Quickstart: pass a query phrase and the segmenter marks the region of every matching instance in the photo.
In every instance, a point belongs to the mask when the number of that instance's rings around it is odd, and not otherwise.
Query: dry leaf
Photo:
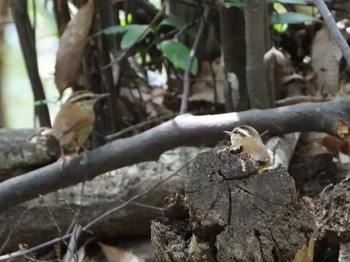
[[[339,120],[337,123],[336,129],[336,133],[338,136],[346,141],[350,142],[350,123],[344,120]]]
[[[241,98],[240,99],[239,81],[239,80],[236,74],[232,72],[228,72],[227,75],[227,81],[229,85],[229,88],[231,88],[231,92],[232,100],[234,107],[234,108],[238,108],[239,103]]]
[[[55,82],[60,94],[68,87],[78,84],[81,62],[83,54],[84,42],[86,39],[90,30],[93,15],[94,7],[93,1],[89,0],[84,6],[80,8],[78,12],[68,24],[60,40],[58,49],[57,53],[55,69]]]
[[[339,89],[336,95],[336,97],[343,97],[349,94],[350,94],[350,83],[344,82],[346,81],[342,81],[341,80]]]
[[[164,99],[167,92],[164,88],[155,88],[151,90],[143,86],[138,89],[135,89],[123,87],[120,90],[120,97],[126,102],[125,106],[130,105],[133,107],[133,104],[142,102],[143,105],[148,118],[153,118],[158,116],[171,114],[171,111],[164,106]]]
[[[342,54],[340,50],[331,37],[329,32],[327,28],[323,28],[317,32],[312,44],[312,66],[317,76],[318,92],[323,96],[329,95],[333,96],[337,93],[338,89],[339,81],[339,64]]]
[[[329,153],[327,149],[323,146],[317,142],[312,142],[312,143],[305,145],[300,145],[298,148],[298,154],[304,156],[315,156],[324,154]]]
[[[104,254],[109,262],[142,262],[145,260],[143,259],[142,259],[132,253],[122,249],[115,247],[106,245],[99,242],[98,242]]]
[[[221,56],[210,63],[208,61],[204,61],[201,63],[201,67],[199,75],[198,75],[196,83],[191,87],[191,96],[189,97],[189,101],[205,101],[213,103],[215,102],[214,89],[213,75],[215,78],[216,98],[216,102],[220,104],[225,104],[225,96],[224,92],[225,88],[225,77],[223,67],[223,62]]]
[[[336,156],[341,152],[341,153],[349,155],[350,152],[349,143],[338,138],[333,136],[328,135],[322,139],[322,145],[330,152]]]
[[[270,61],[275,60],[278,65],[285,67],[287,66],[285,57],[283,53],[279,50],[272,46],[272,48],[264,54],[264,58],[263,59],[265,63],[269,63]]]

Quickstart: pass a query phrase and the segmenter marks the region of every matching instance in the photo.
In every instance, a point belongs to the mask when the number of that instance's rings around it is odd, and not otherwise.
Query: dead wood
[[[294,261],[312,261],[313,244],[313,238],[315,226],[314,215],[297,201],[294,182],[284,168],[280,167],[257,174],[256,170],[246,156],[234,155],[227,151],[217,152],[212,151],[198,155],[193,164],[186,188],[186,197],[176,195],[169,199],[162,219],[152,223],[152,239],[157,261],[290,261],[297,258],[302,259]]]
[[[284,106],[302,103],[309,102],[319,103],[320,102],[325,102],[330,101],[330,99],[325,97],[307,96],[300,95],[296,96],[288,97],[287,98],[276,101],[276,105],[279,106]]]
[[[320,194],[327,185],[332,184],[337,184],[346,177],[350,173],[348,164],[333,163],[333,155],[325,152],[320,154],[312,155],[301,155],[295,154],[292,161],[293,164],[290,166],[289,171],[290,175],[295,179],[297,189],[300,195],[303,196],[315,197]]]
[[[322,103],[307,103],[265,110],[250,110],[245,112],[203,116],[184,115],[164,123],[156,127],[132,137],[114,141],[80,156],[74,158],[62,169],[60,163],[55,163],[25,174],[5,181],[0,184],[0,213],[20,203],[46,193],[91,179],[102,173],[136,163],[158,159],[160,154],[170,149],[183,145],[197,146],[209,143],[213,144],[224,138],[223,130],[231,130],[236,125],[247,124],[256,127],[260,132],[267,131],[269,135],[280,135],[285,133],[305,131],[320,131],[345,138],[349,137],[349,110],[350,96],[334,101]]]
[[[327,186],[315,200],[315,206],[317,222],[317,245],[326,245],[320,251],[319,257],[326,257],[328,252],[333,248],[339,253],[339,261],[347,261],[349,256],[350,224],[349,225],[350,217],[350,178],[348,177],[335,185],[331,184]]]
[[[0,181],[28,172],[51,163],[57,159],[59,155],[59,149],[57,141],[52,136],[42,136],[36,135],[37,131],[32,129],[0,129]]]
[[[175,191],[184,192],[184,171],[178,169],[183,165],[181,160],[180,149],[165,152],[157,162],[147,162],[109,172],[90,181],[85,182],[83,193],[81,196],[82,184],[77,185],[43,196],[44,203],[38,198],[21,204],[0,215],[0,248],[11,231],[12,235],[4,250],[0,253],[15,251],[20,243],[26,243],[29,248],[60,236],[55,225],[55,222],[64,235],[76,215],[78,223],[84,226],[103,213],[122,204],[129,199],[139,194],[147,193],[143,195],[133,203],[101,220],[94,224],[89,230],[95,237],[146,236],[150,235],[150,221],[160,215],[160,208],[164,203],[165,197]],[[191,160],[200,150],[195,148],[185,148]],[[147,192],[153,186],[173,174],[177,174],[170,179],[161,183],[151,191]],[[47,209],[51,211],[53,218],[49,216]]]

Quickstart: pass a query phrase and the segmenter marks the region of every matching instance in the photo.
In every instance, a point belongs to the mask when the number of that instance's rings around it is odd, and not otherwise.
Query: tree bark
[[[37,130],[29,129],[0,129],[0,181],[3,181],[12,177],[17,176],[30,171],[49,164],[56,160],[59,156],[60,152],[58,141],[54,137],[38,135],[40,134]]]
[[[265,20],[267,16],[265,14],[267,9],[266,6],[267,5],[266,0],[244,0],[244,12],[246,36],[247,60],[247,85],[251,108],[258,108],[262,109],[271,107],[268,89],[266,82],[266,72],[263,57],[266,51],[266,41],[265,28],[266,22]]]
[[[297,201],[294,182],[284,168],[271,169],[259,174],[246,155],[233,154],[228,150],[219,152],[206,152],[198,155],[194,161],[186,187],[186,194],[184,198],[170,197],[162,218],[158,221],[152,223],[152,240],[157,261],[201,261],[205,257],[207,261],[261,261],[312,261],[313,247],[313,237],[315,229],[314,215]]]
[[[316,215],[318,228],[317,229],[318,234],[316,237],[317,242],[316,243],[319,248],[319,256],[316,257],[317,261],[321,261],[320,258],[325,257],[330,257],[330,250],[333,250],[333,256],[337,253],[339,253],[339,257],[333,261],[337,261],[343,262],[349,260],[349,247],[350,229],[349,218],[350,188],[350,178],[348,177],[336,185],[330,184],[320,193],[315,202]]]
[[[12,236],[4,249],[5,252],[10,252],[18,249],[18,243],[26,243],[29,248],[59,236],[56,226],[48,215],[47,208],[53,215],[55,222],[64,234],[75,217],[80,225],[84,227],[98,216],[109,210],[122,204],[134,196],[141,195],[138,199],[121,209],[100,220],[87,230],[92,231],[95,237],[149,236],[151,219],[155,219],[161,214],[160,209],[164,202],[164,198],[172,192],[183,192],[185,179],[184,172],[179,168],[183,165],[181,161],[180,148],[163,154],[160,161],[141,163],[132,167],[126,167],[104,174],[93,180],[85,183],[83,193],[81,184],[51,193],[43,196],[44,202],[39,198],[24,203],[0,215],[0,248],[12,229]],[[186,148],[190,158],[194,157],[200,150],[196,148]],[[35,238],[32,237],[35,231]]]
[[[235,74],[239,83],[233,83],[228,81],[229,86],[227,91],[228,95],[226,97],[226,108],[228,112],[234,111],[233,108],[237,111],[246,110],[249,108],[249,99],[247,91],[246,68],[246,53],[245,34],[244,15],[241,9],[233,7],[229,8],[222,6],[220,10],[221,43],[223,52],[225,71],[228,80],[230,80],[230,74]],[[235,91],[239,94],[235,96]],[[234,89],[238,87],[239,91]]]
[[[79,156],[73,158],[62,167],[62,163],[54,163],[44,167],[14,178],[5,181],[0,184],[0,213],[22,202],[36,197],[40,194],[44,194],[91,179],[105,172],[144,161],[157,160],[163,152],[182,145],[195,146],[213,144],[224,138],[223,130],[232,130],[234,126],[245,124],[253,126],[260,132],[267,131],[269,135],[281,135],[286,133],[308,131],[318,131],[338,136],[349,141],[350,118],[349,111],[350,96],[330,102],[320,103],[308,103],[289,106],[274,109],[258,110],[250,110],[245,112],[203,116],[183,115],[130,138],[120,139]]]

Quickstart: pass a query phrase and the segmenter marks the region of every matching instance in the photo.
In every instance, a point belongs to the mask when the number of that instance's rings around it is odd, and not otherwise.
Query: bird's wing
[[[80,110],[76,110],[74,111],[70,109],[72,108],[62,108],[59,112],[54,123],[53,128],[56,137],[59,139],[63,136],[69,132],[76,131],[78,131],[87,127],[91,125],[93,125],[94,119],[94,115],[89,114],[85,114],[87,113]]]

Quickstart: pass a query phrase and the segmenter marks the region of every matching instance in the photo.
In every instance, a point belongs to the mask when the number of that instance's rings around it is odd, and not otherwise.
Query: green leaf
[[[123,49],[127,48],[132,45],[137,41],[139,41],[145,38],[147,35],[149,31],[148,29],[148,25],[138,25],[134,24],[136,25],[127,25],[128,29],[124,35],[121,41],[121,48]]]
[[[174,17],[166,17],[160,22],[157,28],[158,31],[162,26],[168,26],[173,27],[177,29],[180,29],[186,26],[186,24],[180,20]],[[196,33],[196,31],[191,27],[190,27],[185,30],[185,33],[191,37],[195,37]]]
[[[174,27],[178,29],[182,28],[185,24],[186,23],[184,23],[178,19],[174,17],[168,17],[164,18],[159,24],[159,27],[164,26],[169,26]]]
[[[171,40],[165,40],[167,41],[162,41],[160,44],[160,48],[164,56],[176,67],[178,67],[184,70],[186,70],[189,58],[190,49],[182,43],[177,41]],[[197,73],[198,69],[198,61],[196,57],[195,57],[192,64],[191,69],[191,73],[195,75]]]
[[[314,17],[299,13],[293,12],[288,12],[284,13],[275,13],[270,16],[270,24],[296,24],[303,23],[309,21],[320,21],[320,20]]]
[[[275,3],[288,4],[303,5],[307,5],[308,3],[304,0],[268,0],[268,3]]]
[[[276,31],[280,33],[281,33],[285,32],[288,28],[288,24],[274,24],[273,26]]]
[[[111,35],[119,33],[123,33],[127,30],[126,26],[112,26],[108,27],[96,33],[96,35],[100,35],[103,34],[107,35]]]
[[[128,24],[129,25],[121,26],[112,26],[104,29],[97,33],[96,34],[95,36],[101,34],[112,35],[120,33],[124,33],[124,35],[121,41],[121,48],[123,49],[127,48],[132,45],[137,41],[139,41],[145,38],[149,32],[148,27],[148,25]]]
[[[243,9],[243,5],[244,7],[242,0],[224,0],[224,2],[227,8],[228,7],[237,7],[241,9]]]

